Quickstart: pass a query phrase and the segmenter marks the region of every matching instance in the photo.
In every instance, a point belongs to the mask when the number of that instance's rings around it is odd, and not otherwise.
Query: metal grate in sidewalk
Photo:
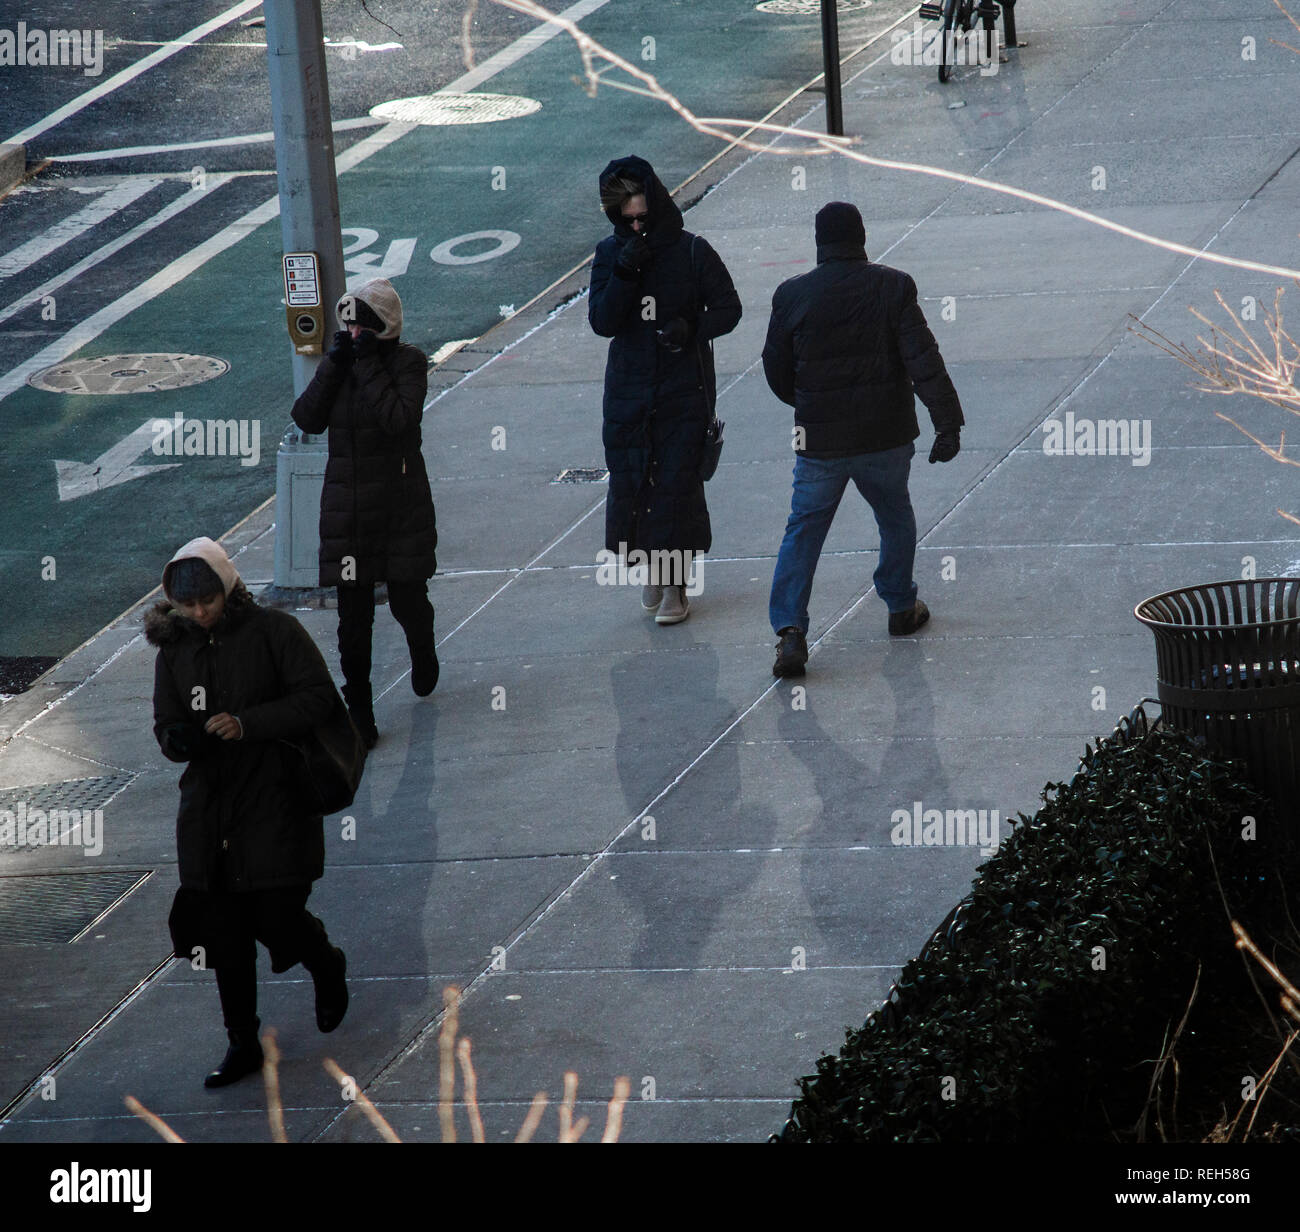
[[[66,816],[74,810],[78,814],[101,809],[133,780],[134,774],[120,773],[112,775],[59,781],[0,790],[0,854],[7,849],[29,849],[81,840],[69,833],[77,819]],[[43,825],[34,826],[33,812],[43,817]]]
[[[16,944],[65,944],[71,942],[114,907],[151,875],[151,870],[106,870],[97,872],[0,877],[0,946]]]

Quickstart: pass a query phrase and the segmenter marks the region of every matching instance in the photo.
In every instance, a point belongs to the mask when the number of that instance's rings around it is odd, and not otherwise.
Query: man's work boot
[[[796,627],[786,627],[779,632],[780,640],[777,647],[778,653],[773,669],[773,675],[780,677],[800,677],[805,675],[805,666],[809,657],[805,634]]]
[[[916,632],[928,622],[930,615],[928,607],[918,599],[910,610],[897,613],[891,613],[889,617],[888,628],[890,635],[899,636],[909,635]]]

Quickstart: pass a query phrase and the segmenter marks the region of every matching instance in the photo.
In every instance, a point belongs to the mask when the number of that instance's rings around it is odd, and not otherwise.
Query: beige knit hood
[[[179,549],[168,563],[163,572],[163,591],[169,593],[169,583],[172,567],[181,560],[197,557],[207,563],[221,581],[227,599],[241,578],[223,547],[209,537],[200,537],[192,540]]]
[[[336,318],[341,329],[345,329],[357,321],[355,309],[350,306],[354,300],[359,300],[372,310],[385,325],[384,330],[376,335],[381,341],[399,338],[403,322],[402,304],[396,291],[388,280],[379,278],[370,281],[355,290],[341,296],[336,306]]]

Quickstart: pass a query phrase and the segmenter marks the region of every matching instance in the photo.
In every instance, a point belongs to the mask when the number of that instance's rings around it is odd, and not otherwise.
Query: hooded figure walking
[[[301,962],[313,977],[317,1026],[328,1033],[342,1022],[348,1003],[345,953],[331,944],[321,921],[305,910],[313,882],[324,874],[323,818],[311,811],[292,784],[284,741],[303,736],[326,720],[336,702],[329,670],[310,635],[292,615],[256,605],[220,544],[200,537],[182,547],[163,570],[164,595],[144,616],[145,637],[156,647],[153,732],[166,758],[185,763],[177,825],[179,887],[169,919],[174,955],[214,969],[230,1047],[221,1065],[204,1079],[207,1087],[223,1087],[263,1067],[257,1017],[256,940],[270,949],[273,972],[280,973]]]
[[[589,296],[589,323],[597,335],[610,338],[604,388],[603,440],[610,481],[606,509],[606,548],[625,561],[633,551],[652,565],[641,603],[661,625],[679,623],[690,613],[685,588],[693,557],[711,548],[711,527],[700,470],[716,397],[716,380],[710,341],[733,330],[741,318],[741,304],[725,264],[705,239],[684,230],[682,214],[649,164],[637,156],[613,159],[599,175],[600,204],[615,229],[595,249]]]
[[[390,609],[405,633],[411,663],[411,687],[418,697],[434,690],[440,672],[434,644],[434,610],[428,598],[428,581],[436,571],[437,522],[421,446],[421,422],[427,390],[427,358],[418,348],[400,341],[402,304],[392,285],[381,277],[340,298],[335,310],[340,330],[292,410],[293,421],[306,433],[328,432],[329,453],[322,492],[320,520],[319,585],[338,589],[338,636],[345,703],[368,749],[378,740],[370,683],[376,583],[386,582]]]

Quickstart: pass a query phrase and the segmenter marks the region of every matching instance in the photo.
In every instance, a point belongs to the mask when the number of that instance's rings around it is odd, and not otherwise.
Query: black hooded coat
[[[611,339],[605,374],[602,435],[610,477],[606,513],[606,548],[615,552],[638,550],[707,551],[711,546],[711,525],[699,468],[707,429],[716,399],[716,381],[710,340],[731,331],[741,319],[741,304],[725,264],[707,241],[684,230],[682,214],[646,160],[633,156],[613,160],[598,177],[602,189],[619,174],[643,184],[649,217],[644,234],[653,255],[649,265],[632,275],[617,266],[622,247],[635,233],[616,206],[606,210],[615,232],[597,244],[589,292],[589,321],[595,333]],[[662,346],[656,332],[678,317],[693,326],[693,339],[678,352]]]
[[[283,741],[303,736],[326,720],[334,704],[334,688],[328,668],[309,633],[288,613],[258,606],[240,582],[229,593],[221,620],[209,632],[184,617],[167,599],[154,604],[143,621],[147,640],[157,648],[154,696],[154,734],[166,758],[187,764],[180,780],[180,804],[177,820],[178,872],[183,889],[242,892],[308,884],[322,876],[324,860],[323,822],[293,785],[293,752]],[[243,739],[227,740],[203,732],[205,719],[224,711],[239,718]]]
[[[371,353],[357,358],[350,368],[339,367],[328,355],[322,358],[310,383],[294,404],[292,418],[303,431],[317,435],[328,430],[328,453],[320,511],[319,586],[332,588],[343,582],[424,582],[436,572],[436,522],[431,490],[421,449],[421,421],[427,390],[427,357],[414,346],[393,339],[379,341]],[[354,561],[352,576],[344,577],[344,558]]]

